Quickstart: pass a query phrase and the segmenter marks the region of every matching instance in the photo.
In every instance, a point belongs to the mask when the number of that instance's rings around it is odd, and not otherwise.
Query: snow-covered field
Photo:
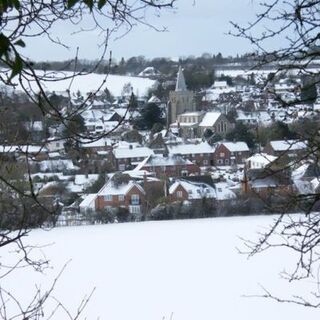
[[[41,288],[45,288],[68,260],[72,259],[56,285],[54,296],[63,302],[74,313],[82,298],[95,287],[97,287],[83,315],[88,319],[113,320],[153,320],[170,319],[171,313],[174,320],[223,320],[318,319],[318,311],[293,305],[283,304],[260,298],[249,298],[243,296],[261,293],[261,285],[282,296],[286,296],[293,292],[303,294],[311,283],[298,283],[297,288],[280,279],[278,273],[293,261],[292,255],[280,249],[268,252],[248,260],[246,256],[238,253],[237,247],[244,247],[239,235],[253,240],[257,237],[256,232],[271,223],[273,217],[236,217],[225,218],[166,222],[156,222],[58,228],[49,232],[36,229],[28,238],[28,242],[41,245],[53,244],[41,249],[51,261],[52,269],[47,269],[44,276],[22,269],[1,280],[1,285],[9,288],[11,293],[19,294],[22,300],[27,301],[31,299],[36,283],[42,283]],[[1,260],[7,259],[2,251]],[[62,316],[58,319],[68,319]]]
[[[138,96],[143,96],[147,94],[148,89],[154,85],[156,81],[146,78],[133,77],[129,76],[111,75],[95,74],[96,73],[78,76],[71,80],[72,72],[47,72],[46,77],[47,81],[41,82],[45,91],[53,92],[53,91],[61,93],[66,92],[67,88],[71,94],[76,94],[78,90],[84,95],[90,92],[95,92],[102,84],[101,90],[103,90],[106,86],[110,92],[115,96],[121,96],[124,85],[130,83],[134,93]],[[35,92],[39,91],[35,81],[26,84],[27,88],[30,85]],[[18,84],[15,90],[21,90],[20,84]],[[42,71],[38,71],[38,75],[42,75]],[[57,80],[65,77],[70,79]]]

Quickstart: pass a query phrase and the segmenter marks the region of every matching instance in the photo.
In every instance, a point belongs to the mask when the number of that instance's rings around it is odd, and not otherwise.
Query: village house
[[[112,149],[114,142],[110,139],[105,138],[101,138],[97,140],[84,140],[80,143],[79,147],[81,151],[83,157],[92,159],[99,158],[102,156],[109,161],[113,160],[112,159]]]
[[[152,149],[155,154],[159,154],[166,155],[168,154],[168,148],[165,142],[161,133],[157,133],[155,137],[151,138],[150,137],[150,141],[147,146],[148,146],[148,148]]]
[[[84,215],[95,211],[95,203],[97,196],[97,194],[87,194],[89,195],[85,195],[82,201],[80,202],[79,207],[80,214]]]
[[[160,178],[171,177],[179,177],[193,175],[200,175],[200,168],[189,160],[184,160],[181,156],[175,155],[161,156],[163,155],[151,155],[141,162],[134,170],[145,170],[154,173],[156,177]]]
[[[214,155],[214,161],[215,165],[220,166],[224,166],[243,165],[245,164],[245,160],[249,157],[250,153],[250,151],[248,145],[244,142],[223,142],[217,144]]]
[[[131,144],[126,147],[119,147],[114,149],[113,152],[113,159],[115,168],[120,171],[128,170],[132,169],[143,160],[149,156],[154,154],[153,150],[147,147],[136,147],[132,144]]]
[[[215,81],[212,86],[208,89],[203,92],[205,93],[202,99],[202,102],[207,103],[217,101],[222,94],[227,93],[234,92],[235,90],[235,88],[228,86],[227,82],[225,81]]]
[[[141,185],[136,182],[131,180],[117,183],[111,178],[102,188],[98,193],[95,202],[95,210],[100,210],[123,207],[127,209],[131,213],[138,216],[142,214],[144,209],[145,203],[145,192]]]
[[[47,148],[49,153],[55,153],[53,152],[63,153],[65,150],[64,143],[65,145],[66,139],[61,138],[56,136],[51,136],[53,137],[49,137],[46,141],[46,148]]]
[[[216,196],[215,189],[209,185],[204,183],[194,182],[183,180],[177,180],[170,186],[169,191],[170,201],[174,202],[177,201],[193,201],[200,200],[204,198],[209,198],[214,199]]]
[[[83,118],[85,127],[89,132],[98,134],[103,132],[107,132],[117,127],[122,119],[121,115],[114,111],[111,112],[97,109],[90,108],[90,109],[85,111],[81,113],[81,117]]]
[[[278,140],[276,141],[271,141],[267,143],[263,150],[265,153],[278,157],[283,157],[285,156],[289,158],[296,158],[300,156],[307,151],[307,144],[305,141],[295,140]]]
[[[222,201],[234,199],[236,198],[236,194],[231,190],[228,187],[226,183],[222,182],[211,184],[201,182],[178,179],[170,186],[169,191],[170,201],[174,202],[177,201],[186,201],[195,202],[204,199],[210,199],[218,201]]]
[[[229,132],[231,131],[233,127],[231,123],[228,120],[225,115],[219,112],[207,112],[204,116],[202,120],[199,125],[199,133],[202,137],[206,130],[211,130],[213,134],[214,133],[224,136]]]
[[[266,111],[244,112],[241,111],[237,113],[236,122],[251,126],[260,125],[269,125],[272,123],[272,119],[270,115]]]
[[[263,153],[257,153],[246,159],[245,163],[247,169],[260,169],[264,168],[271,163],[277,159],[277,157]]]
[[[319,193],[320,185],[320,168],[318,162],[308,160],[308,161],[301,162],[299,166],[293,170],[291,175],[293,182],[294,191],[299,194],[306,194],[310,195]]]
[[[214,156],[215,148],[210,145],[206,142],[195,144],[188,143],[190,144],[186,144],[168,145],[169,154],[174,155],[179,155],[197,165],[200,167],[210,166],[214,166]]]
[[[0,145],[0,155],[5,157],[18,159],[19,157],[22,161],[26,159],[26,156],[29,160],[31,159],[36,161],[40,161],[48,159],[48,150],[46,147],[39,145],[40,146],[32,145]]]
[[[266,168],[260,169],[252,169],[247,171],[243,180],[242,185],[242,189],[243,193],[252,193],[259,196],[259,198],[264,199],[269,199],[272,197],[286,197],[293,192],[293,187],[290,175],[287,170],[276,171],[267,166]]]
[[[206,112],[202,111],[195,111],[193,112],[188,112],[178,115],[177,120],[176,122],[171,124],[169,127],[177,130],[178,128],[180,132],[180,135],[186,138],[193,138],[201,136],[201,132],[199,130],[199,124],[202,120]]]

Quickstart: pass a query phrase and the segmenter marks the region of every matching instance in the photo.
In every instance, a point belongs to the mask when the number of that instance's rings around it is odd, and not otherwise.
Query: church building
[[[193,92],[188,90],[187,89],[184,76],[180,65],[178,72],[175,91],[170,91],[169,95],[169,99],[167,115],[168,127],[172,123],[177,122],[178,115],[182,114],[186,112],[190,112],[195,111],[194,96]]]

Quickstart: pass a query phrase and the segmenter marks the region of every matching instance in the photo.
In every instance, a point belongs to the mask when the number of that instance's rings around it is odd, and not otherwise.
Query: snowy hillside
[[[247,260],[246,256],[238,254],[236,247],[242,247],[242,242],[237,236],[243,236],[254,239],[256,231],[266,226],[272,221],[272,217],[238,217],[234,218],[165,222],[156,222],[80,227],[59,228],[51,231],[34,231],[28,239],[32,243],[53,245],[42,249],[54,268],[46,270],[45,275],[26,276],[26,270],[20,270],[1,281],[1,286],[9,287],[11,293],[18,292],[25,301],[31,300],[31,292],[35,289],[34,282],[41,282],[43,289],[68,260],[72,259],[57,285],[54,295],[74,312],[84,296],[96,286],[96,290],[85,312],[87,319],[114,320],[154,320],[169,319],[172,312],[174,320],[225,320],[316,319],[318,311],[292,305],[280,304],[259,298],[248,298],[242,296],[262,293],[259,284],[281,295],[288,295],[293,289],[302,294],[308,285],[299,283],[299,288],[292,288],[284,281],[279,279],[278,273],[293,260],[291,255],[279,249]]]
[[[148,89],[154,85],[156,81],[146,78],[115,75],[110,75],[106,76],[101,74],[90,74],[78,76],[72,80],[68,79],[55,81],[64,77],[72,77],[72,72],[52,72],[46,76],[51,80],[42,83],[44,90],[51,92],[55,91],[56,92],[62,93],[69,89],[71,94],[75,94],[78,90],[84,95],[89,92],[93,92],[99,88],[103,84],[101,88],[102,91],[106,86],[114,96],[120,96],[122,92],[124,85],[130,83],[134,93],[138,96],[143,96],[147,94]],[[37,92],[39,91],[35,82],[30,82],[31,88]],[[17,85],[16,90],[21,90],[21,86]],[[41,76],[41,71],[36,72]],[[103,85],[104,79],[106,81]]]

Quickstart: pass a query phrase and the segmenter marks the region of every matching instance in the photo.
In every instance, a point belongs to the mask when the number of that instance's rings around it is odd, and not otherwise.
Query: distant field
[[[120,96],[125,84],[130,83],[133,89],[133,93],[138,96],[143,96],[147,94],[149,88],[155,84],[155,81],[147,78],[136,77],[115,75],[110,75],[106,76],[101,74],[90,74],[78,76],[72,80],[71,79],[59,80],[64,77],[68,77],[72,76],[72,72],[53,72],[47,74],[48,81],[42,83],[43,87],[45,91],[60,93],[66,92],[69,89],[71,94],[76,94],[79,90],[84,95],[87,93],[96,91],[103,83],[102,90],[106,87],[115,96]],[[29,82],[25,87],[30,87],[37,92],[39,91],[35,82]],[[20,84],[18,84],[15,90],[21,90]],[[42,71],[37,71],[40,76]],[[103,84],[104,80],[107,81]]]

